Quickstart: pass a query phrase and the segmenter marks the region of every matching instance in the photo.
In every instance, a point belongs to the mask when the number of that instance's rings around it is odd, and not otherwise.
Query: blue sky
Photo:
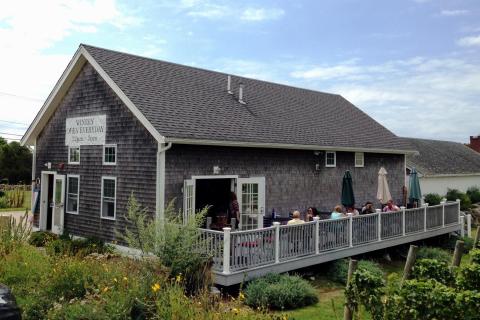
[[[32,120],[80,43],[85,43],[165,60],[323,91],[341,94],[398,135],[468,142],[468,136],[480,134],[480,2],[475,0],[430,1],[426,0],[381,1],[353,0],[319,1],[218,1],[202,0],[130,2],[116,1],[53,0],[42,2],[2,2],[0,13],[0,67],[3,71],[0,79],[0,132],[22,134],[26,125]]]

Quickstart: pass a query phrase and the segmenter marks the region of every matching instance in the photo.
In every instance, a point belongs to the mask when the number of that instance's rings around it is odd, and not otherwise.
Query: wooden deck
[[[457,231],[464,233],[465,216],[461,213],[459,202],[449,202],[434,206],[426,206],[414,209],[406,209],[402,207],[401,211],[389,213],[377,213],[333,220],[317,220],[299,225],[283,226],[276,222],[273,227],[243,231],[232,231],[226,227],[223,231],[203,230],[201,245],[213,258],[214,283],[225,286],[233,285],[272,272],[276,273],[289,271],[338,259],[411,242]]]

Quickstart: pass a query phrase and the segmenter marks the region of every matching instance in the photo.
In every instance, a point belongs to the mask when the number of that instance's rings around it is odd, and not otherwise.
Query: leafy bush
[[[445,242],[440,244],[443,248],[453,251],[455,248],[457,240],[460,240],[464,242],[464,253],[468,253],[469,251],[473,249],[473,245],[474,239],[471,238],[467,236],[462,237],[458,235],[454,236],[449,236]]]
[[[429,193],[424,195],[424,201],[430,205],[437,205],[441,203],[442,198],[443,197],[436,193]]]
[[[8,208],[9,207],[9,203],[7,198],[3,196],[1,196],[0,199],[0,209]]]
[[[464,211],[470,209],[472,203],[468,195],[456,189],[448,189],[446,196],[447,200],[450,201],[455,201],[460,198],[460,209]]]
[[[472,203],[480,203],[480,190],[477,186],[473,186],[469,188],[466,193],[469,197]]]
[[[58,235],[55,234],[50,232],[44,231],[36,231],[31,234],[28,243],[36,247],[43,247],[54,240],[58,239]]]
[[[113,253],[114,250],[112,246],[106,244],[102,241],[96,238],[77,239],[73,239],[66,237],[62,237],[49,242],[46,246],[47,253],[51,255],[63,255],[83,257],[93,253],[105,254],[106,253]]]
[[[327,271],[327,274],[330,280],[344,284],[347,282],[349,259],[340,259],[331,263]],[[383,277],[384,274],[378,263],[368,260],[359,260],[357,268],[359,270],[366,270],[376,276]]]
[[[472,263],[480,264],[480,248],[474,248],[469,252],[470,256],[471,262]]]
[[[460,267],[458,271],[457,280],[457,286],[463,290],[475,290],[480,291],[480,264],[474,263],[472,264],[464,265]]]
[[[418,250],[416,257],[417,260],[424,259],[435,259],[439,261],[444,262],[448,264],[452,259],[452,254],[448,251],[440,248],[434,247],[420,247]]]
[[[204,220],[204,216],[208,209],[206,208],[200,212],[191,217],[186,221],[182,221],[183,215],[175,211],[173,205],[173,200],[165,210],[165,220],[162,222],[158,220],[152,220],[147,213],[146,209],[141,207],[132,193],[128,202],[126,219],[130,224],[134,226],[133,230],[126,228],[124,233],[117,232],[117,236],[124,240],[131,247],[140,249],[145,257],[152,253],[159,258],[160,262],[171,270],[171,276],[174,277],[181,275],[184,279],[183,283],[188,293],[195,293],[207,287],[211,282],[211,258],[205,251],[201,249],[200,233],[199,229],[203,224]]]
[[[26,243],[31,233],[31,226],[28,221],[28,213],[26,212],[20,219],[18,222],[11,217],[0,217],[0,256],[7,254],[16,246],[21,244]]]
[[[363,304],[367,310],[371,313],[374,320],[381,320],[383,317],[383,310],[382,297],[385,291],[383,278],[370,272],[369,270],[359,269],[354,272],[351,280],[346,289],[345,294],[349,308],[355,312],[357,311],[360,304]]]
[[[412,276],[417,279],[422,280],[426,280],[430,279],[435,280],[443,284],[448,285],[452,284],[455,280],[454,275],[450,269],[446,262],[440,261],[433,259],[421,259],[416,261],[412,271]]]
[[[245,290],[245,303],[250,306],[256,308],[268,308],[280,310],[297,308],[313,304],[318,302],[318,298],[314,288],[305,280],[298,276],[294,276],[274,274],[269,274],[264,277],[254,280],[248,284]]]

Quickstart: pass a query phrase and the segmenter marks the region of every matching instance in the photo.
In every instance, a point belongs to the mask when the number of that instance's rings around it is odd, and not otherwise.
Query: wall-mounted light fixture
[[[49,169],[51,169],[52,163],[51,162],[47,162],[43,165]]]

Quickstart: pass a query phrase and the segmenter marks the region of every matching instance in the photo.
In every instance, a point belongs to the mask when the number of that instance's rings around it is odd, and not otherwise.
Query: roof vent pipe
[[[227,93],[229,94],[233,94],[232,90],[231,89],[231,77],[229,74],[227,77]]]
[[[243,99],[244,88],[244,84],[242,83],[240,83],[239,86],[239,94],[238,99],[239,103],[243,104],[247,104],[246,103]]]

